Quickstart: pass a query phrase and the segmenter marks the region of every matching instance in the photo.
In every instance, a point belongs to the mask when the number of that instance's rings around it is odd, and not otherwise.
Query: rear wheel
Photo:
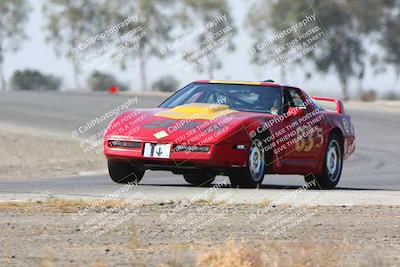
[[[262,182],[264,178],[265,166],[265,158],[264,151],[262,147],[256,145],[256,142],[252,142],[250,147],[248,160],[247,162],[247,166],[243,168],[235,168],[230,170],[229,177],[232,186],[237,187],[255,187],[259,186]]]
[[[215,177],[215,175],[208,174],[204,173],[186,173],[188,174],[183,174],[185,181],[193,185],[199,186],[202,185],[206,185],[210,184],[214,181]]]
[[[145,170],[138,169],[133,167],[132,165],[127,162],[118,161],[110,159],[108,159],[108,166],[109,174],[112,180],[117,183],[139,183],[142,178],[144,174]]]
[[[315,177],[316,181],[315,188],[327,189],[331,189],[335,187],[339,182],[342,170],[343,162],[343,144],[341,138],[336,134],[331,134],[329,138],[328,145],[325,154],[323,169],[321,175],[311,175],[305,176],[305,182],[311,182]]]

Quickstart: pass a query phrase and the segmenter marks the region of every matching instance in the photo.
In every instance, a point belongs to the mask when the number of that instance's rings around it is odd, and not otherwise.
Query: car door
[[[300,89],[296,88],[285,88],[284,92],[285,110],[286,114],[285,119],[285,134],[291,137],[286,140],[284,152],[282,159],[283,166],[291,172],[311,172],[316,170],[324,148],[324,142],[326,139],[324,131],[324,126],[326,123],[325,118],[308,96],[304,95]]]

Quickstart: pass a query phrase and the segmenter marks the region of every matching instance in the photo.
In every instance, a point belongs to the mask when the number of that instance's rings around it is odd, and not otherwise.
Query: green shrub
[[[361,101],[367,102],[371,102],[376,101],[377,97],[376,91],[372,89],[364,91],[361,91],[359,97]]]
[[[88,78],[87,80],[87,84],[90,90],[95,91],[107,91],[110,87],[114,86],[118,87],[120,91],[124,91],[128,90],[128,87],[124,84],[118,81],[114,76],[110,74],[104,73],[98,71],[94,71]]]
[[[179,85],[179,83],[174,77],[170,76],[165,76],[156,81],[152,84],[152,88],[153,88],[159,91],[166,92],[173,92],[177,90]]]
[[[13,73],[10,84],[12,89],[17,90],[59,90],[62,83],[62,79],[53,75],[47,75],[43,74],[36,70],[27,69],[27,70],[20,71],[18,70]]]
[[[383,97],[384,100],[400,100],[400,95],[394,91],[390,91],[386,93]]]

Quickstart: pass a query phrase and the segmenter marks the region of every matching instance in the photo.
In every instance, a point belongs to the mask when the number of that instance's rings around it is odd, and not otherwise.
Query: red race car
[[[167,170],[177,174],[182,174],[187,182],[195,185],[210,184],[216,175],[228,175],[232,186],[255,187],[261,184],[265,174],[297,174],[304,175],[306,181],[316,180],[315,187],[322,188],[335,188],[340,178],[344,159],[348,158],[355,150],[355,135],[350,116],[345,113],[342,101],[333,98],[311,97],[299,88],[280,85],[271,81],[263,82],[209,81],[204,80],[191,83],[180,90],[163,102],[158,108],[129,110],[120,114],[108,126],[104,139],[104,152],[108,161],[109,174],[116,183],[140,182],[146,170]],[[329,110],[319,106],[321,101],[330,102],[335,106],[334,110]]]

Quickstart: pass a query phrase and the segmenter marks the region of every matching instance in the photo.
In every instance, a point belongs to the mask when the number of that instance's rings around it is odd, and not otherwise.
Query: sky
[[[248,1],[242,0],[229,1],[232,9],[232,15],[239,30],[239,34],[235,37],[236,49],[233,53],[225,52],[217,55],[222,55],[223,68],[215,72],[214,79],[226,79],[252,81],[258,81],[272,79],[280,83],[298,86],[308,91],[322,95],[340,96],[340,84],[334,73],[326,75],[314,71],[312,65],[305,63],[300,66],[289,68],[283,82],[279,68],[272,68],[266,73],[263,68],[250,62],[248,51],[251,47],[252,41],[243,26],[249,7]],[[41,12],[43,0],[29,0],[33,10],[26,28],[29,39],[21,44],[21,48],[17,53],[5,55],[4,69],[7,80],[14,71],[28,68],[35,69],[48,74],[53,74],[63,77],[63,90],[73,89],[73,79],[71,63],[66,57],[57,57],[51,44],[45,42],[44,19]],[[200,73],[193,71],[183,73],[171,67],[164,61],[152,58],[148,64],[147,71],[150,83],[164,76],[172,74],[179,80],[181,86],[189,83],[194,80],[208,79],[207,73]],[[362,82],[362,87],[366,89],[374,89],[381,93],[391,90],[400,90],[394,71],[391,69],[386,73],[378,75],[373,75],[371,68],[367,68],[366,76]],[[131,89],[135,91],[139,88],[139,66],[137,60],[128,64],[126,69],[122,70],[117,66],[110,66],[105,70],[114,74],[120,80],[129,84]],[[80,79],[83,85],[90,70],[87,70]],[[350,89],[357,87],[360,82],[352,81],[350,85]],[[311,80],[305,78],[305,72],[313,73]]]

